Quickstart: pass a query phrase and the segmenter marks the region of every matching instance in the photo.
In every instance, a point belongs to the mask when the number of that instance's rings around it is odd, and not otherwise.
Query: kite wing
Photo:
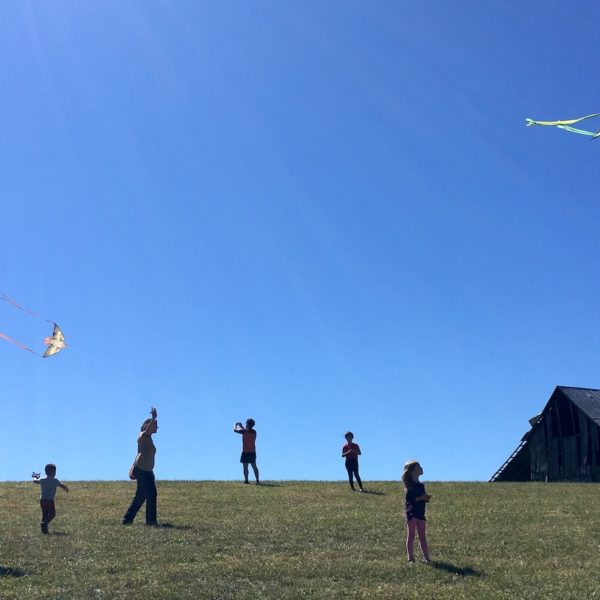
[[[44,353],[43,358],[49,357],[59,352],[67,346],[65,342],[64,336],[62,332],[56,323],[54,323],[54,328],[52,337],[49,337],[44,340],[44,343],[49,346]]]

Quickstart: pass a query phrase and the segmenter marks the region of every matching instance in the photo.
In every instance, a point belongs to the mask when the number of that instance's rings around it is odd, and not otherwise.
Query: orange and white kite
[[[11,298],[3,292],[0,292],[0,299],[10,304],[16,308],[34,317],[40,318],[53,325],[53,331],[52,335],[45,338],[44,342],[47,348],[43,354],[39,353],[11,337],[4,333],[0,332],[0,338],[1,338],[33,354],[46,358],[60,352],[63,348],[67,347],[63,333],[56,323],[42,316],[19,305]]]

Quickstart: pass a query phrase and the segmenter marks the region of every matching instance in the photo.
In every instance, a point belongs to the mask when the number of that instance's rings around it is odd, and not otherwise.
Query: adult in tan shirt
[[[137,453],[131,471],[131,475],[137,482],[136,493],[122,521],[124,525],[130,525],[141,507],[146,501],[146,525],[157,526],[157,492],[153,470],[154,466],[156,449],[151,436],[158,431],[157,412],[156,408],[151,407],[151,418],[144,420],[137,438]]]

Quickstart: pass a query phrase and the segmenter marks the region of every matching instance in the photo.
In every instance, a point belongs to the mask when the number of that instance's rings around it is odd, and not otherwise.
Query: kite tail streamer
[[[0,332],[0,338],[1,338],[19,347],[24,350],[28,351],[36,355],[40,355],[39,354],[30,348],[24,345],[5,334]]]
[[[0,299],[4,300],[20,310],[32,316],[40,318],[50,323],[54,324],[54,322],[44,317],[38,313],[36,313],[20,305],[6,294],[4,292],[0,292]]]

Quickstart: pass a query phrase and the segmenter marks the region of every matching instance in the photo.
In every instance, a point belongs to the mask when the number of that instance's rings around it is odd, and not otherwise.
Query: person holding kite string
[[[131,525],[135,517],[142,505],[146,502],[146,525],[157,526],[157,492],[153,470],[155,461],[156,448],[152,440],[152,435],[158,431],[157,408],[151,407],[151,417],[142,422],[141,431],[138,435],[137,440],[138,450],[130,471],[130,478],[136,480],[137,486],[135,495],[122,521],[124,525]]]

